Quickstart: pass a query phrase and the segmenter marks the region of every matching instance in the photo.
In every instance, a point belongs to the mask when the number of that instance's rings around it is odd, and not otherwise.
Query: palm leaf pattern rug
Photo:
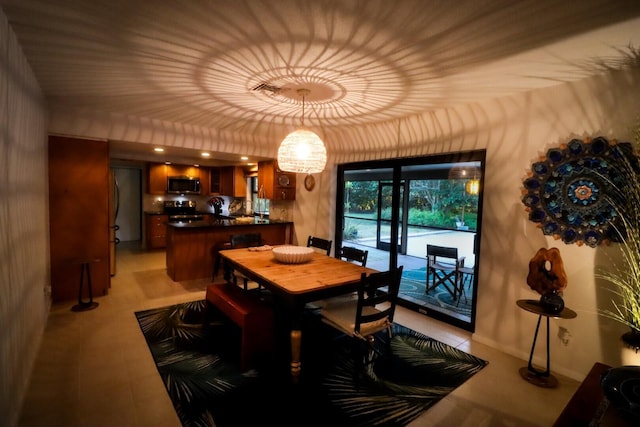
[[[375,363],[368,366],[356,380],[352,355],[352,341],[321,322],[311,311],[305,320],[302,354],[303,373],[298,384],[290,384],[287,367],[276,361],[287,360],[286,354],[276,354],[262,365],[245,372],[239,370],[240,330],[218,313],[208,316],[207,325],[203,325],[205,301],[201,300],[135,313],[160,374],[183,426],[247,426],[251,425],[306,426],[405,426],[484,367],[487,362],[400,325],[395,325],[390,347],[392,357],[388,357],[386,335],[382,334],[377,341],[381,351]],[[288,337],[284,336],[279,341],[286,343]]]

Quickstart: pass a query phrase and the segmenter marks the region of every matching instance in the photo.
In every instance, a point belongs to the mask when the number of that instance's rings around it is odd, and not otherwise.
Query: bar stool
[[[80,279],[78,295],[78,304],[75,305],[70,309],[75,312],[86,311],[94,309],[100,304],[93,301],[90,266],[91,263],[96,263],[102,261],[98,258],[77,258],[70,261],[73,263],[80,264]],[[85,270],[87,277],[88,301],[83,301],[83,292],[84,278]]]

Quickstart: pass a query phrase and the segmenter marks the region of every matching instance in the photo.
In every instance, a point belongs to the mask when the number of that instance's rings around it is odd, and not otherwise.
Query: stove
[[[164,213],[168,215],[168,222],[190,222],[203,220],[203,215],[196,213],[196,201],[164,201]]]

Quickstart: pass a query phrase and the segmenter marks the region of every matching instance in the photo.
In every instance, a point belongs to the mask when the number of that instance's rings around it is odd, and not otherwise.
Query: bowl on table
[[[291,264],[296,264],[308,262],[312,259],[314,251],[312,248],[307,247],[287,245],[288,246],[281,246],[273,248],[272,252],[276,260],[282,263]]]

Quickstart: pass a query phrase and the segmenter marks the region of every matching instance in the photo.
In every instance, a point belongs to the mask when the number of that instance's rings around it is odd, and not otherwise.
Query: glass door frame
[[[387,220],[383,218],[383,212],[386,208],[383,188],[391,186],[393,198],[393,182],[380,181],[378,185],[377,223],[376,238],[376,248],[389,252],[392,239],[387,242],[383,241],[382,236],[382,230],[381,230],[383,222],[392,223],[391,219]],[[402,225],[407,222],[402,219],[405,209],[401,209],[398,234],[399,242],[397,249],[399,253],[405,253],[406,249],[406,243],[405,241],[407,234]],[[400,196],[402,203],[400,205],[404,207],[407,203],[405,199],[407,193],[402,182]],[[393,199],[390,207],[393,208]],[[392,224],[388,226],[391,228]]]
[[[479,275],[483,201],[484,177],[486,158],[486,149],[419,157],[366,161],[338,165],[336,200],[336,212],[334,241],[337,249],[343,245],[343,233],[345,226],[345,173],[359,174],[364,176],[368,173],[379,174],[384,170],[384,179],[392,183],[392,207],[390,235],[391,241],[402,241],[402,246],[390,245],[388,253],[388,269],[395,268],[398,264],[398,256],[406,254],[407,232],[409,225],[409,180],[407,177],[413,169],[433,170],[434,175],[440,174],[444,176],[436,179],[450,180],[453,171],[471,163],[478,166],[478,178],[480,190],[477,196],[477,222],[473,239],[473,254],[468,258],[468,265],[473,265],[472,283],[468,285],[470,290],[469,297],[471,301],[471,314],[469,320],[460,318],[435,310],[427,309],[411,301],[399,298],[398,304],[434,318],[472,332],[475,330],[476,307]],[[401,224],[407,225],[401,228]]]

